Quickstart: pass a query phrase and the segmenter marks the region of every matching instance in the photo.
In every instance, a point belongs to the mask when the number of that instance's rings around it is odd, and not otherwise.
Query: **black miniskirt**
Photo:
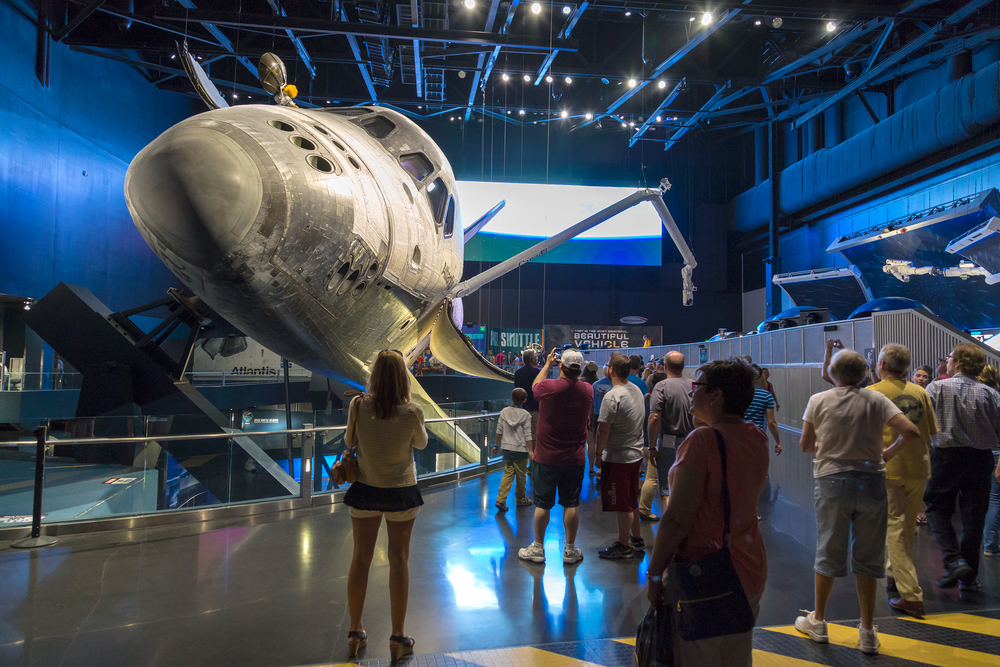
[[[358,510],[386,512],[400,512],[424,505],[419,488],[415,485],[406,487],[384,488],[371,486],[360,482],[352,483],[344,497],[344,504]]]

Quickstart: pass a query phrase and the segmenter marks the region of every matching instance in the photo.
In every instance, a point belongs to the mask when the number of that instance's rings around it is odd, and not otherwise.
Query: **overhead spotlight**
[[[509,115],[511,114],[511,110],[507,110],[506,114]]]
[[[628,127],[627,126],[627,124],[623,122],[622,121],[621,126],[624,128]]]
[[[636,79],[632,78],[628,80],[628,87],[633,88],[637,86],[637,82]]]
[[[664,80],[659,80],[657,86],[658,84],[658,88],[663,89],[666,87],[666,81]]]
[[[635,127],[635,122],[630,122],[629,125],[631,127]]]
[[[562,9],[563,15],[567,15],[571,13],[571,7],[567,5],[564,5]]]
[[[762,22],[760,21],[762,20],[757,19],[755,22],[755,26],[760,26]]]
[[[171,61],[172,60],[176,58],[176,54],[171,54],[170,57]]]
[[[458,73],[458,77],[462,79],[466,78],[467,75],[465,71],[464,70],[460,70]]]
[[[696,19],[696,17],[692,16],[691,16],[689,20],[690,22],[694,22]]]
[[[561,115],[562,118],[566,118],[568,116],[568,112],[566,110],[562,110],[560,115]]]
[[[331,100],[326,100],[326,104],[330,104],[331,102]],[[418,109],[421,108],[423,107],[418,107]]]
[[[565,83],[568,84],[572,84],[573,81],[571,77],[565,77]]]
[[[532,13],[537,15],[541,12],[542,8],[540,3],[536,2],[532,3],[531,8]]]
[[[837,26],[837,24],[833,21],[829,21],[826,25],[826,29],[828,32],[832,32],[836,30]]]
[[[586,113],[585,115],[585,119],[587,120],[591,120],[593,118],[593,114],[589,113]]]
[[[26,311],[30,311],[31,307],[31,300],[29,299],[24,301],[23,305],[23,309]]]
[[[673,117],[673,121],[677,121],[678,119],[678,117]]]
[[[656,118],[656,122],[662,122],[662,118],[661,116],[657,116]]]
[[[467,9],[474,9],[476,5],[476,0],[465,0],[464,4]]]
[[[505,72],[503,73],[502,73],[501,77],[504,82],[509,81],[509,75]]]
[[[418,105],[417,108],[418,110],[423,108],[422,105]],[[328,103],[330,102],[328,101],[327,101]]]
[[[238,99],[238,95],[235,93],[233,93],[232,96],[233,100]]]
[[[776,17],[772,19],[771,23],[773,27],[777,29],[781,27],[783,23],[783,19],[780,17]]]
[[[551,75],[547,75],[544,80],[548,83],[552,83],[553,81],[553,79]]]
[[[197,60],[200,60],[198,61],[202,60],[202,56],[197,56]]]
[[[531,79],[530,75],[525,74],[523,77],[523,78],[525,82],[530,82],[531,80]]]
[[[624,16],[626,17],[630,17],[632,13],[631,10],[630,10],[626,8],[624,12]]]
[[[709,12],[705,12],[701,17],[701,24],[705,26],[710,25],[713,20],[713,15]]]
[[[519,111],[519,115],[524,116],[525,114],[526,113],[524,109],[520,109]]]
[[[595,125],[596,129],[602,129],[602,125],[600,120],[598,120]]]

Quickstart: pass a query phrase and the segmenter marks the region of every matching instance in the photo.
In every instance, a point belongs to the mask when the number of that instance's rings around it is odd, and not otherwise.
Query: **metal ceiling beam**
[[[721,105],[711,112],[707,113],[705,117],[709,119],[760,110],[767,110],[769,116],[773,116],[775,107],[784,106],[798,102],[813,100],[818,100],[826,97],[827,93],[815,93],[800,96],[794,100],[789,100],[785,99],[772,101],[769,97],[765,98],[765,102],[757,104],[747,105],[725,109],[721,108]]]
[[[629,147],[633,146],[640,138],[652,125],[656,117],[670,105],[680,94],[686,85],[686,79],[682,78],[675,86],[667,96],[656,108],[645,121],[629,139]]]
[[[416,39],[413,42],[414,64],[414,71],[416,94],[418,98],[423,98],[423,73],[421,47],[420,40]],[[410,0],[411,20],[411,27],[415,28],[419,28],[420,18],[418,0]]]
[[[792,127],[796,129],[840,100],[844,99],[863,87],[881,73],[899,62],[909,55],[930,42],[936,34],[947,26],[952,26],[963,21],[993,0],[973,0],[951,15],[944,21],[937,24],[902,48],[895,52],[886,59],[868,71],[858,76],[844,87],[795,120]]]
[[[485,53],[480,53],[477,60],[477,66],[474,74],[467,105],[465,110],[464,121],[469,122],[477,91],[481,88],[485,90],[485,84],[500,52],[500,47],[496,47],[490,55],[490,58],[484,70]],[[492,0],[485,25],[485,30],[489,32],[495,21],[499,6],[500,0]],[[513,6],[508,11],[508,17],[513,14]],[[504,29],[510,23],[505,19]],[[516,6],[518,0],[514,0],[512,4]]]
[[[258,75],[258,68],[245,57],[238,55],[232,42],[219,30],[217,26],[210,22],[206,22],[201,24],[217,41],[219,45],[235,56],[236,58],[256,79]],[[197,10],[196,6],[193,0],[178,0],[178,3],[187,10]]]
[[[81,10],[60,30],[52,35],[52,39],[58,43],[89,17],[107,1],[105,0],[94,0],[82,10]]]
[[[874,64],[880,54],[882,49],[895,26],[895,20],[890,20],[886,26],[882,33],[874,44],[872,53],[866,62],[863,68],[862,73],[869,71]]]
[[[873,81],[874,86],[885,82],[928,67],[943,61],[962,51],[973,50],[982,45],[991,42],[1000,40],[1000,28],[992,28],[964,37],[959,37],[945,41],[941,47],[933,52],[910,61],[888,71]]]
[[[792,62],[776,70],[765,78],[763,83],[767,84],[791,75],[799,68],[820,58],[833,53],[842,48],[852,43],[861,37],[890,23],[892,19],[875,19],[853,29],[840,34],[822,46],[798,58]]]
[[[566,24],[560,31],[557,36],[560,39],[568,39],[573,29],[588,6],[589,2],[582,2],[570,16]],[[538,85],[548,71],[558,52],[553,49],[545,58],[535,77],[534,85]]]
[[[292,43],[304,65],[309,72],[311,78],[315,78],[316,71],[308,52],[300,39],[296,36],[292,30],[286,28],[285,33]],[[287,16],[286,12],[280,4],[279,0],[267,0],[275,15],[283,17]]]
[[[681,127],[672,135],[665,142],[664,150],[667,150],[679,141],[686,133],[700,122],[705,117],[707,113],[717,108],[726,91],[730,88],[731,84],[727,83],[718,89],[714,95],[704,104],[698,112],[682,123]]]
[[[183,12],[165,11],[155,14],[161,20],[207,24],[236,28],[281,29],[291,29],[298,33],[324,35],[348,35],[434,42],[479,44],[546,52],[553,48],[568,51],[578,51],[578,43],[574,40],[554,40],[551,47],[547,39],[526,35],[500,35],[479,31],[457,30],[444,30],[375,24],[361,24],[344,21],[332,21],[320,19],[253,15],[243,15],[234,20],[232,13],[198,11],[186,16]],[[515,0],[511,4],[511,9],[517,4]]]
[[[609,105],[607,110],[603,115],[608,115],[613,113],[627,101],[644,88],[648,83],[661,75],[709,37],[740,13],[741,9],[733,9],[728,11],[711,24],[703,29],[676,51],[655,67],[650,75],[639,82],[637,86],[625,92]]]
[[[350,48],[356,60],[361,75],[372,101],[378,100],[373,81],[366,65],[366,61],[361,58],[360,50],[358,46],[355,34],[345,34]],[[341,16],[346,19],[346,10],[341,6]]]
[[[501,46],[497,45],[489,57],[483,70],[482,77],[480,83],[480,88],[484,91],[501,50]],[[520,1],[521,0],[511,0],[503,25],[500,30],[500,34],[506,34]],[[470,101],[474,96],[474,92],[470,94]]]

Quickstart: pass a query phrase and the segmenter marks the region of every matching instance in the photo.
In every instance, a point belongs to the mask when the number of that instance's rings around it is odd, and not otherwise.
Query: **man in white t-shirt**
[[[817,546],[814,566],[815,578],[816,610],[798,618],[795,627],[818,643],[829,642],[825,618],[826,607],[836,577],[847,577],[849,554],[852,572],[856,575],[861,619],[859,634],[861,651],[867,654],[878,654],[879,642],[873,623],[877,581],[884,576],[888,512],[884,457],[889,451],[883,449],[883,428],[887,425],[904,438],[903,447],[919,438],[919,430],[886,395],[858,387],[868,374],[868,364],[864,357],[852,350],[842,350],[833,356],[829,369],[836,388],[811,396],[805,412],[800,446],[803,452],[814,453],[815,501],[817,525]]]
[[[639,478],[643,455],[643,430],[646,408],[642,393],[629,379],[630,360],[622,355],[613,355],[610,362],[612,387],[603,398],[598,419],[596,459],[601,462],[602,488],[602,507],[604,512],[615,512],[617,516],[618,538],[609,548],[598,551],[600,558],[613,559],[634,558],[634,551],[643,551],[645,546],[640,534],[639,495]]]

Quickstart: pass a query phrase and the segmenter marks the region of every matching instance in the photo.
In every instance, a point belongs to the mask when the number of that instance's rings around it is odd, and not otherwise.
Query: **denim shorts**
[[[814,495],[817,525],[817,545],[814,572],[829,577],[844,577],[848,575],[847,560],[851,556],[851,570],[855,575],[876,578],[884,577],[885,554],[888,508],[884,473],[846,471],[814,479]]]
[[[660,443],[657,449],[657,468],[658,492],[661,496],[670,496],[668,475],[670,470],[676,459],[676,447],[664,445],[664,441],[668,441],[669,444],[674,444],[675,436],[669,435],[661,435]]]

